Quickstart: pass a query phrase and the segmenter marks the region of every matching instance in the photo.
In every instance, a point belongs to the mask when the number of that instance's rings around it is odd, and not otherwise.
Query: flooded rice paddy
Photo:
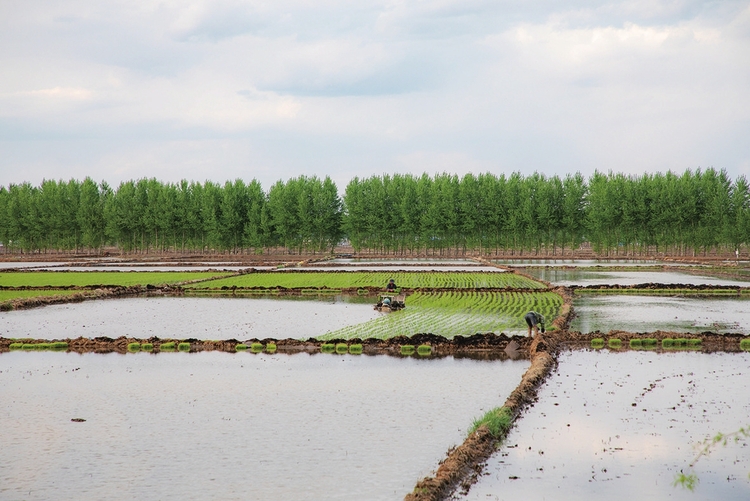
[[[729,297],[681,297],[579,294],[575,296],[573,304],[576,315],[570,325],[571,330],[587,333],[596,331],[607,332],[614,329],[632,332],[648,332],[659,330],[697,333],[707,331],[722,333],[746,333],[750,328],[750,298],[737,296]]]
[[[114,338],[121,336],[143,338],[149,337],[210,339],[291,338],[305,339],[322,335],[328,332],[379,318],[386,314],[373,310],[372,299],[339,296],[304,298],[259,298],[246,297],[143,297],[99,300],[48,306],[43,308],[5,312],[0,312],[0,336],[14,338],[54,339],[83,337],[92,338],[103,336]]]
[[[750,499],[750,456],[747,443],[731,444],[716,449],[697,463],[694,469],[700,480],[694,493],[673,485],[675,476],[689,465],[696,453],[695,444],[720,432],[729,433],[749,424],[750,398],[746,392],[750,362],[750,353],[610,353],[604,350],[600,352],[582,351],[561,354],[557,372],[550,377],[540,391],[539,400],[516,424],[505,443],[489,461],[478,483],[465,495],[456,499],[476,501],[528,499],[553,500],[606,499],[610,501],[655,500],[669,499],[695,501]]]
[[[268,500],[395,500],[411,491],[416,481],[432,470],[450,446],[461,443],[473,419],[503,402],[528,366],[528,361],[492,362],[453,358],[429,359],[316,354],[276,355],[241,353],[96,354],[11,352],[0,355],[0,384],[4,404],[0,409],[0,429],[4,430],[0,458],[0,499],[54,500],[194,500],[217,499]]]
[[[686,284],[749,287],[750,281],[714,277],[704,274],[694,274],[672,271],[605,271],[585,269],[526,269],[525,273],[535,278],[543,280],[559,286],[618,285],[634,285],[651,283],[664,284]]]
[[[592,260],[556,259],[495,259],[491,262],[498,264],[511,267],[535,267],[540,266],[559,267],[576,266],[574,267],[613,266],[656,266],[664,263],[654,260],[624,259]]]

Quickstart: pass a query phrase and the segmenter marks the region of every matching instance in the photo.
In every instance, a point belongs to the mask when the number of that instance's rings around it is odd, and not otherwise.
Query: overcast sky
[[[342,191],[350,179],[382,173],[496,173],[590,174],[595,170],[635,173],[714,167],[750,177],[750,1],[637,0],[613,3],[581,0],[438,0],[404,1],[275,0],[271,1],[0,0],[0,184],[90,177],[116,185],[123,180],[154,176],[162,181],[258,179],[266,189],[277,180],[304,175],[331,176]]]

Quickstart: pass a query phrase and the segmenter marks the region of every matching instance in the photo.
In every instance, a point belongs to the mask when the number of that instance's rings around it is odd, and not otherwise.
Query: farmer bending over
[[[528,336],[532,338],[532,327],[537,335],[539,334],[539,329],[538,325],[542,326],[541,327],[541,332],[545,334],[545,317],[539,313],[533,311],[529,311],[524,317],[528,326]]]
[[[394,279],[390,279],[386,287],[386,291],[391,292],[395,292],[397,288]]]

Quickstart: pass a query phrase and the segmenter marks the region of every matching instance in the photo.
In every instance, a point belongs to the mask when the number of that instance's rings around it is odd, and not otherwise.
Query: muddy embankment
[[[408,501],[431,501],[444,499],[460,486],[466,489],[474,482],[480,473],[484,463],[507,435],[507,431],[495,436],[486,425],[482,425],[469,435],[461,445],[449,451],[447,456],[441,463],[434,476],[426,478],[418,482],[413,492],[404,497]],[[555,366],[554,346],[543,334],[533,339],[530,348],[531,365],[522,378],[521,382],[508,398],[503,406],[510,414],[512,423],[526,406],[532,403],[536,397],[538,388]]]
[[[188,352],[215,351],[236,352],[239,344],[249,347],[256,343],[263,346],[274,345],[276,353],[322,353],[324,345],[361,345],[363,355],[384,355],[404,356],[401,347],[427,345],[431,348],[429,355],[419,355],[432,357],[453,356],[479,359],[500,360],[511,358],[528,358],[531,339],[520,336],[509,337],[504,334],[477,334],[470,336],[456,336],[451,339],[431,334],[417,334],[410,337],[400,336],[384,340],[380,339],[344,339],[322,341],[311,338],[307,340],[287,339],[251,339],[240,341],[236,339],[218,340],[178,339],[153,337],[145,339],[122,337],[114,339],[108,337],[55,339],[23,340],[0,337],[0,352],[9,351],[11,344],[22,343],[29,345],[36,344],[67,343],[67,350],[79,353],[127,353],[129,346],[136,343],[140,345],[147,344],[152,346],[148,349],[156,353],[162,351],[162,346],[166,344],[171,352],[180,344],[189,344]]]

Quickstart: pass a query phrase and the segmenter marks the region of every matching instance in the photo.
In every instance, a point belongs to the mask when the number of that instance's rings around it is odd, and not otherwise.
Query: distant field
[[[55,287],[66,286],[110,285],[114,286],[151,285],[171,284],[198,279],[227,276],[227,273],[207,272],[57,272],[41,271],[39,272],[8,272],[0,273],[0,286],[21,287],[21,286],[38,287],[50,286]]]
[[[69,295],[79,292],[74,290],[36,290],[38,291],[30,290],[20,290],[18,291],[0,291],[0,302],[16,299],[23,298],[44,296],[65,295]]]
[[[471,335],[477,332],[514,333],[525,333],[527,327],[523,316],[530,310],[537,311],[546,317],[548,328],[557,316],[562,305],[562,297],[552,292],[451,292],[447,293],[416,293],[407,297],[405,310],[384,314],[382,318],[356,325],[343,328],[323,335],[321,339],[379,338],[384,339],[400,335],[411,336],[418,333],[430,333],[451,338],[457,335]]]
[[[414,288],[433,288],[544,288],[543,284],[525,277],[511,273],[481,272],[317,272],[285,272],[253,273],[195,284],[189,287],[218,288],[225,286],[274,288],[278,286],[287,288],[306,287],[348,288],[353,287],[385,287],[389,279],[393,278],[399,287]]]

